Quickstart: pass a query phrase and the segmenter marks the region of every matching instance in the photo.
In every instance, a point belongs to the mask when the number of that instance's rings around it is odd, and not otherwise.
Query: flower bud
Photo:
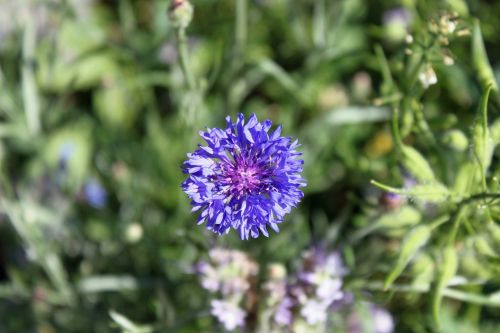
[[[417,286],[429,286],[434,278],[435,264],[431,257],[427,254],[423,253],[418,255],[413,262],[412,267],[412,277],[413,275],[412,285]]]
[[[412,147],[404,145],[401,150],[402,152],[403,158],[402,162],[404,166],[408,171],[411,175],[421,182],[425,182],[434,181],[435,178],[434,173],[430,165],[426,159],[422,155],[422,154]]]
[[[461,152],[461,151],[465,151],[468,147],[469,143],[467,138],[463,132],[459,130],[454,129],[449,131],[444,134],[442,138],[442,142],[449,148],[453,150]]]
[[[138,223],[132,223],[126,228],[126,232],[125,234],[127,242],[132,243],[137,243],[143,236],[143,230],[142,226]]]
[[[450,281],[455,275],[458,267],[458,257],[456,251],[454,247],[450,245],[446,247],[443,251],[441,255],[441,261],[437,278],[436,288],[434,292],[432,306],[433,312],[433,316],[435,321],[439,327],[440,317],[440,313],[441,303],[443,295],[443,291]]]
[[[397,261],[395,265],[390,273],[387,277],[384,284],[384,289],[388,289],[389,287],[403,271],[408,264],[418,252],[427,242],[431,235],[431,228],[425,225],[419,225],[408,232],[403,241],[401,247]]]
[[[497,82],[487,55],[480,27],[479,20],[475,20],[474,23],[472,39],[472,59],[475,69],[483,87],[487,87],[491,85],[493,90],[498,90]]]
[[[484,237],[479,236],[474,238],[473,243],[475,250],[481,255],[488,257],[498,257],[498,255],[491,245],[489,243]]]
[[[268,275],[271,280],[275,280],[284,279],[286,276],[286,267],[281,264],[277,263],[272,263],[268,268]]]
[[[422,184],[416,185],[407,191],[407,194],[416,199],[421,200],[425,202],[438,203],[443,201],[449,197],[450,193],[447,187],[437,182]]]
[[[410,12],[404,8],[395,8],[385,12],[383,16],[384,28],[384,33],[387,39],[393,42],[399,42],[403,40],[407,34],[407,31],[412,21],[412,17]]]
[[[411,226],[416,224],[421,221],[421,215],[419,211],[411,206],[404,206],[399,209],[393,212],[388,213],[383,215],[377,219],[374,223],[378,228],[398,228]]]
[[[168,16],[171,21],[173,26],[177,28],[183,29],[187,28],[190,23],[192,19],[194,10],[192,5],[189,1],[185,0],[172,0],[168,9]]]
[[[494,147],[494,141],[487,125],[486,117],[488,100],[491,89],[491,86],[489,86],[484,93],[482,99],[481,114],[478,118],[474,125],[473,130],[473,152],[474,156],[477,160],[482,168],[484,173],[488,169],[491,163],[493,157]]]
[[[493,140],[494,145],[496,145],[500,144],[500,119],[497,119],[490,127],[491,136]]]
[[[426,89],[430,86],[436,84],[438,81],[436,74],[433,68],[429,63],[420,73],[418,77],[423,87]]]

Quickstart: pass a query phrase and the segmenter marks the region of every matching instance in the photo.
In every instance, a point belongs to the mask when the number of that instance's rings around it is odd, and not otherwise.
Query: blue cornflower
[[[93,207],[99,209],[103,208],[107,202],[107,192],[102,186],[96,179],[93,178],[85,184],[83,190],[84,197],[88,204]]]
[[[290,212],[292,207],[296,206],[303,196],[300,186],[305,186],[305,181],[301,176],[303,160],[299,159],[300,153],[296,151],[298,143],[290,138],[281,136],[281,125],[271,133],[267,133],[273,123],[269,120],[260,123],[254,113],[245,124],[245,117],[239,113],[236,123],[231,122],[230,116],[226,118],[227,125],[225,130],[217,128],[209,129],[205,132],[201,131],[200,136],[207,142],[206,146],[199,145],[198,149],[188,157],[183,166],[183,171],[189,177],[182,183],[182,187],[192,201],[193,211],[201,210],[198,220],[198,224],[206,223],[206,228],[218,234],[228,233],[231,228],[238,230],[241,239],[256,238],[261,233],[268,237],[267,225],[278,233],[278,224],[282,222],[285,215]]]

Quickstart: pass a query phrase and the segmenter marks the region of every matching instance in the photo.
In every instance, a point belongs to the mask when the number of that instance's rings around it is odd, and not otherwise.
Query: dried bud
[[[454,33],[457,27],[457,23],[456,18],[447,14],[444,15],[440,17],[439,24],[440,32],[444,35],[448,35]]]
[[[183,29],[187,28],[190,23],[192,19],[194,10],[192,5],[189,1],[185,0],[171,0],[171,2],[168,11],[168,16],[171,21],[173,26],[177,28]]]
[[[454,59],[450,56],[445,54],[443,57],[443,63],[447,66],[451,66],[455,64]]]

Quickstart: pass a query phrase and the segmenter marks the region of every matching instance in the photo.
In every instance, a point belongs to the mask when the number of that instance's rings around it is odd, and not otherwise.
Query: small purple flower
[[[106,205],[107,199],[107,192],[97,180],[93,179],[87,182],[84,186],[83,191],[84,197],[88,204],[93,207],[98,209],[102,208]]]
[[[289,297],[285,297],[278,305],[275,311],[274,316],[274,321],[280,326],[289,326],[292,324],[293,320],[292,307],[293,309],[294,304],[293,300]]]
[[[393,193],[384,192],[381,196],[380,198],[380,202],[383,207],[388,210],[393,210],[398,208],[402,205],[403,205],[405,201],[405,197],[399,194]]]
[[[225,329],[229,331],[233,330],[237,327],[241,327],[244,326],[246,312],[237,305],[232,302],[224,300],[211,300],[211,314],[215,317],[224,325]]]
[[[214,248],[209,251],[210,262],[201,262],[196,265],[196,271],[200,276],[200,281],[203,288],[213,292],[221,292],[224,296],[236,294],[241,294],[247,292],[250,288],[250,280],[258,274],[258,265],[243,252],[235,250],[231,250],[222,248]]]
[[[232,229],[238,230],[241,239],[256,238],[261,233],[268,238],[267,226],[278,232],[278,224],[282,222],[286,214],[297,205],[303,196],[300,186],[305,186],[305,181],[301,176],[303,160],[299,159],[300,153],[296,151],[298,143],[290,138],[281,136],[281,125],[273,133],[268,133],[273,123],[269,120],[260,123],[254,113],[246,123],[243,115],[239,114],[236,122],[232,123],[230,117],[226,118],[226,129],[213,128],[199,134],[207,142],[206,146],[199,145],[198,149],[188,157],[183,166],[183,171],[189,177],[182,183],[182,187],[192,201],[193,211],[201,210],[198,220],[198,224],[206,223],[206,228],[218,234],[228,233]]]
[[[342,280],[338,278],[324,278],[323,281],[319,282],[318,287],[316,291],[316,296],[320,299],[329,303],[330,304],[335,301],[341,300],[344,297],[344,293],[342,289]]]
[[[394,330],[394,322],[392,317],[390,313],[386,310],[372,303],[367,304],[369,311],[361,313],[359,312],[354,312],[350,313],[347,319],[348,330],[346,331],[349,333],[365,333],[364,327],[370,327],[370,332],[377,333],[392,333]]]
[[[303,306],[300,313],[304,318],[308,324],[313,325],[325,322],[328,316],[327,309],[328,311],[328,303],[314,299],[309,299]]]

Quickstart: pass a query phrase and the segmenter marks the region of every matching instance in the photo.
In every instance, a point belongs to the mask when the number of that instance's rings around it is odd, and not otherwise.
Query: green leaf
[[[426,244],[431,235],[431,228],[425,225],[421,225],[414,228],[406,235],[401,246],[401,249],[395,266],[387,277],[384,284],[384,289],[388,290],[387,289],[402,272],[415,255],[420,249],[420,248]]]
[[[53,170],[58,170],[62,155],[66,155],[67,170],[67,177],[63,180],[65,184],[71,188],[76,189],[84,182],[88,175],[92,152],[91,125],[87,120],[82,119],[78,122],[67,126],[54,133],[49,139],[43,151],[43,158]]]
[[[116,129],[123,129],[130,128],[134,123],[141,105],[140,97],[140,91],[127,87],[124,83],[130,79],[126,76],[116,78],[105,87],[94,92],[93,97],[93,104],[98,116],[109,128]]]
[[[123,315],[111,310],[109,314],[113,321],[121,328],[122,328],[123,332],[132,333],[148,333],[153,331],[152,327],[146,326],[140,326],[134,323]]]

